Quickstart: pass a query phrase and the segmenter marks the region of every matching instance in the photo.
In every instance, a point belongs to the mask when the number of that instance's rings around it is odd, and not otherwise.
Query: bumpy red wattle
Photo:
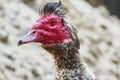
[[[36,30],[36,33],[33,35],[36,36],[36,42],[39,42],[43,44],[59,43],[63,43],[65,39],[67,39],[71,38],[71,36],[67,28],[62,21],[62,20],[59,16],[55,15],[50,15],[48,16],[44,16],[37,20],[35,24],[33,26],[31,31]]]

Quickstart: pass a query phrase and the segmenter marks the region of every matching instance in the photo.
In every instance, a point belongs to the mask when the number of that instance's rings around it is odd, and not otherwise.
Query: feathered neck
[[[78,64],[80,61],[80,55],[78,51],[78,48],[76,48],[72,40],[65,40],[67,41],[63,41],[65,42],[61,44],[56,44],[46,45],[42,45],[43,48],[49,52],[50,52],[50,53],[53,57],[55,61],[56,66],[57,64],[58,69],[72,69],[79,66]]]
[[[58,44],[46,45],[42,45],[43,48],[49,52],[51,52],[49,53],[53,56],[55,63],[57,74],[57,79],[55,80],[64,80],[62,79],[66,80],[66,78],[70,78],[70,79],[67,80],[71,80],[72,78],[69,77],[73,76],[73,79],[77,76],[79,77],[80,76],[80,72],[82,67],[82,64],[79,62],[82,62],[82,60],[78,51],[78,50],[77,46],[76,48],[72,40],[67,40],[62,44]]]
[[[87,65],[82,59],[80,55],[78,50],[80,49],[77,47],[76,46],[74,43],[76,43],[72,40],[67,40],[62,44],[58,44],[46,45],[42,45],[42,47],[46,50],[53,56],[55,63],[57,75],[55,80],[97,80],[94,74],[88,69]]]

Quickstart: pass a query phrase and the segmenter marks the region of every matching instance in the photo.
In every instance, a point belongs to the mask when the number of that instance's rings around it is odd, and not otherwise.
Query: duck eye
[[[56,23],[56,21],[54,20],[52,21],[51,22],[51,26],[54,26]]]
[[[36,31],[31,32],[34,33],[36,33]]]

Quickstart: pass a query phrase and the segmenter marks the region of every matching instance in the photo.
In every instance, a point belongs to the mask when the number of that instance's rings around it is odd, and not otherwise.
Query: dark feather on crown
[[[58,16],[63,18],[65,14],[65,12],[61,9],[62,5],[61,1],[57,2],[49,2],[45,4],[40,7],[40,14],[41,16],[45,15],[49,15],[53,13],[57,15],[58,15]]]

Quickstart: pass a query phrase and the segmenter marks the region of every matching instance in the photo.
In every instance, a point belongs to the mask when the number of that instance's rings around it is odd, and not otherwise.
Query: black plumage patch
[[[49,15],[53,13],[59,16],[60,17],[64,17],[65,14],[63,10],[61,9],[62,5],[61,1],[57,2],[49,2],[40,7],[40,12],[39,10],[40,14],[41,15],[43,16],[44,15]]]

